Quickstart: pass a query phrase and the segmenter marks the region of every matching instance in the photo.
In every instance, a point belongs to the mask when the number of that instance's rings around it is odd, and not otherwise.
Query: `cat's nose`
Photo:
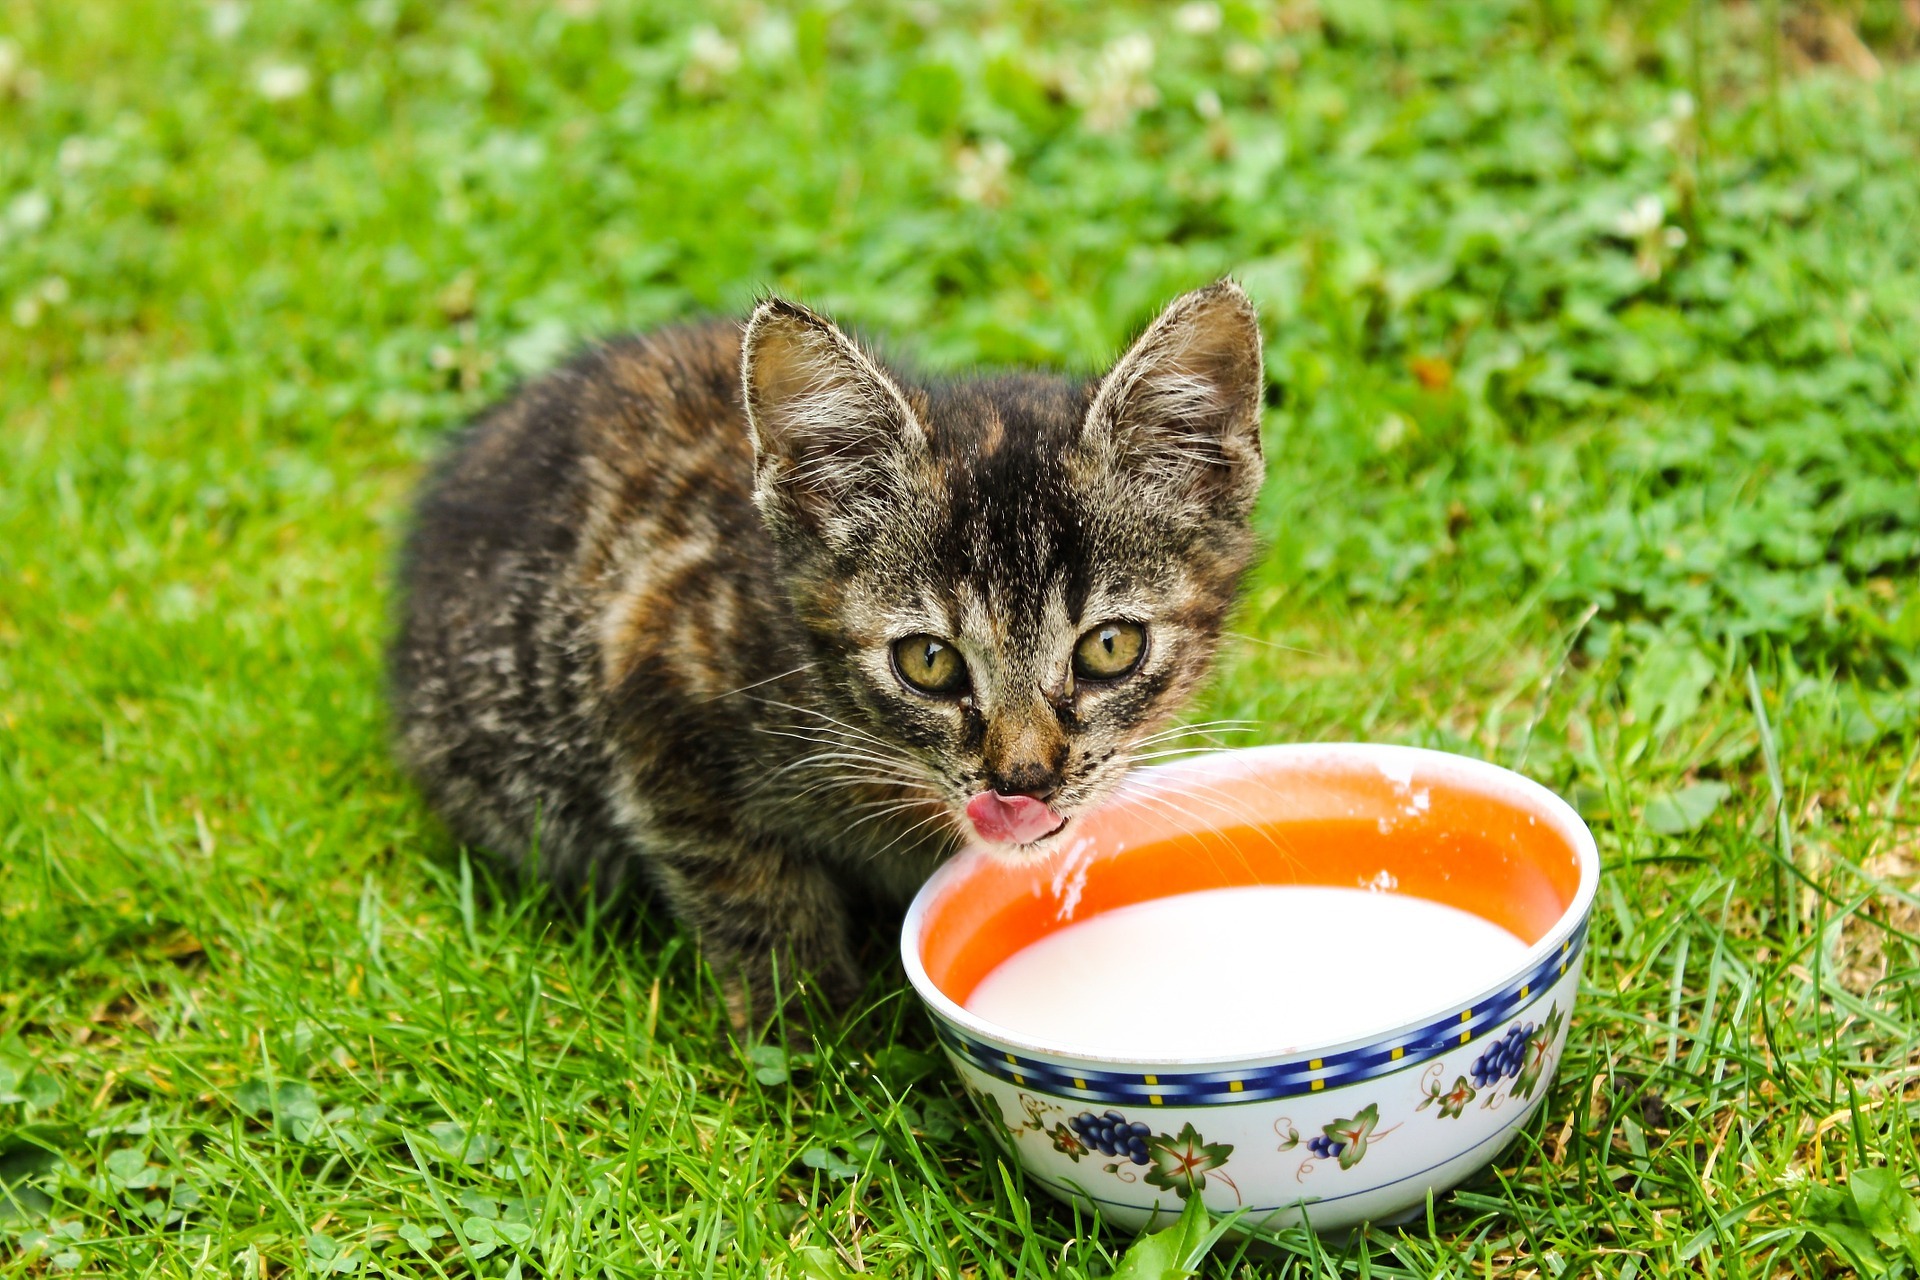
[[[1060,785],[1061,777],[1058,770],[1041,761],[1030,760],[1009,763],[997,768],[988,768],[988,782],[993,790],[1005,796],[1021,795],[1044,801],[1049,800]]]
[[[1037,689],[1029,704],[1003,708],[987,727],[982,753],[986,781],[993,790],[1008,796],[1026,796],[1045,801],[1062,785],[1070,748],[1059,721],[1037,695]]]

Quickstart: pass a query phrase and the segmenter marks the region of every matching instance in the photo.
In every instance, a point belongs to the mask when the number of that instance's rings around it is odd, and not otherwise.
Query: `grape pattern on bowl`
[[[1124,1156],[1134,1164],[1144,1166],[1150,1162],[1148,1150],[1153,1133],[1151,1127],[1141,1122],[1128,1122],[1120,1112],[1110,1110],[1099,1116],[1084,1111],[1069,1121],[1069,1125],[1088,1147],[1110,1157]]]
[[[1442,1064],[1436,1063],[1422,1076],[1420,1112],[1437,1105],[1440,1117],[1459,1120],[1469,1104],[1479,1099],[1483,1108],[1497,1107],[1506,1095],[1526,1101],[1545,1077],[1564,1017],[1556,1002],[1550,1006],[1544,1023],[1515,1022],[1471,1063],[1467,1074],[1456,1077],[1452,1088],[1442,1087]],[[1513,1081],[1504,1094],[1496,1087],[1509,1080]]]
[[[1536,1023],[1511,1023],[1504,1035],[1473,1061],[1469,1074],[1475,1089],[1484,1089],[1505,1079],[1518,1076],[1525,1063],[1527,1045],[1536,1030]]]
[[[1009,1144],[1016,1144],[1029,1132],[1046,1136],[1053,1150],[1077,1164],[1083,1157],[1096,1152],[1112,1159],[1102,1169],[1128,1183],[1140,1177],[1148,1184],[1175,1193],[1182,1201],[1207,1187],[1210,1176],[1232,1189],[1238,1200],[1238,1184],[1223,1170],[1234,1150],[1233,1143],[1209,1142],[1189,1121],[1175,1134],[1157,1132],[1147,1123],[1131,1120],[1114,1109],[1097,1115],[1088,1110],[1058,1121],[1065,1109],[1023,1091],[1017,1096],[1021,1119],[1015,1122],[990,1094],[968,1084],[968,1090],[985,1115]],[[1145,1168],[1144,1175],[1136,1174],[1134,1166]]]

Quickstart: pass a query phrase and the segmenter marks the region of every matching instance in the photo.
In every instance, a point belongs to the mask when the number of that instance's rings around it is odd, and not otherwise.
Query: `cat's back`
[[[589,348],[480,415],[454,441],[422,489],[402,569],[403,586],[411,592],[428,591],[484,569],[496,574],[591,553],[597,537],[648,507],[684,505],[689,497],[737,517],[751,515],[752,452],[739,397],[739,325],[713,321],[617,338]]]
[[[590,704],[619,672],[606,669],[606,654],[631,648],[612,603],[673,588],[662,573],[697,563],[711,593],[737,574],[755,577],[767,559],[764,530],[752,505],[752,450],[740,398],[738,323],[712,322],[671,327],[596,344],[483,413],[455,439],[421,489],[400,567],[398,622],[389,664],[399,752],[468,839],[498,847],[525,835],[460,815],[489,816],[498,806],[481,796],[531,766],[576,771],[599,752]],[[573,818],[594,827],[605,819],[583,788]]]

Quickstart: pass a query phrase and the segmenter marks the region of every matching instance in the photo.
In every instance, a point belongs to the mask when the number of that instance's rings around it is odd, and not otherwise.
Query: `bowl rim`
[[[1574,897],[1552,926],[1496,981],[1464,998],[1336,1042],[1289,1047],[1227,1057],[1115,1055],[1046,1044],[974,1015],[944,993],[930,979],[918,954],[921,925],[932,903],[977,860],[999,856],[983,846],[970,845],[937,869],[915,894],[901,926],[900,952],[911,986],[936,1017],[986,1042],[1046,1058],[1107,1065],[1121,1069],[1143,1067],[1205,1072],[1308,1058],[1329,1058],[1366,1047],[1426,1024],[1451,1009],[1475,1006],[1502,991],[1568,945],[1584,925],[1597,893],[1601,858],[1589,827],[1565,800],[1535,780],[1491,762],[1435,749],[1394,744],[1336,742],[1271,744],[1212,752],[1134,771],[1108,803],[1123,799],[1138,789],[1197,770],[1214,771],[1277,764],[1299,767],[1320,760],[1404,773],[1408,765],[1421,773],[1450,775],[1446,780],[1480,784],[1480,790],[1504,792],[1557,830],[1573,848],[1581,873]]]

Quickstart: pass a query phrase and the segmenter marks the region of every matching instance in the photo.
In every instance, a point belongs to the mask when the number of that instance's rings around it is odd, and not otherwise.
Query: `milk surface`
[[[1059,1050],[1139,1058],[1225,1057],[1280,1053],[1350,1040],[1461,1004],[1513,973],[1529,945],[1499,926],[1457,908],[1392,893],[1316,886],[1254,886],[1187,893],[1120,908],[1068,925],[1001,962],[964,1002],[972,1014]]]

